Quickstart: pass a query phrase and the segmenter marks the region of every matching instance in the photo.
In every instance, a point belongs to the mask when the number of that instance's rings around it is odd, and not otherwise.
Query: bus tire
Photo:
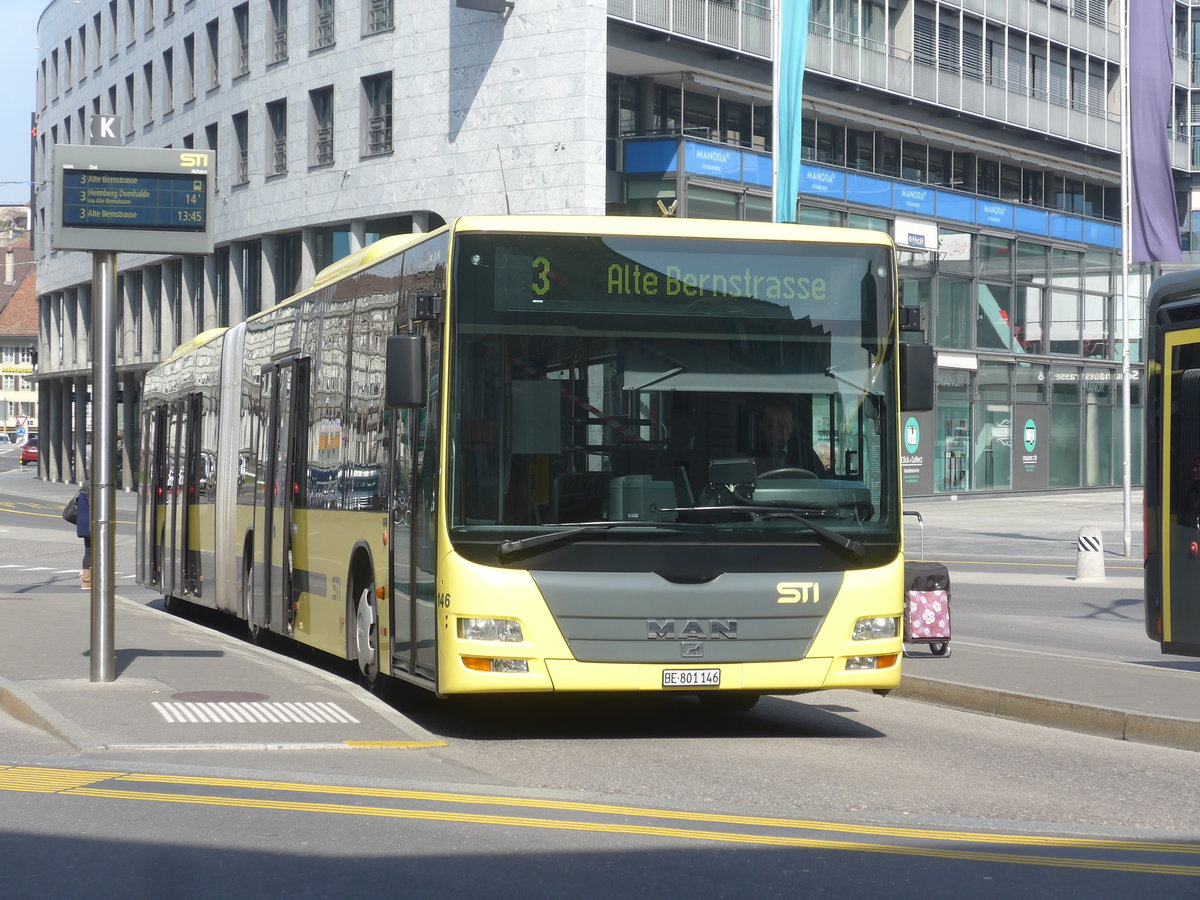
[[[247,639],[255,645],[261,645],[265,637],[265,629],[254,621],[254,569],[252,555],[247,551],[243,557],[243,589],[245,604]]]
[[[353,596],[353,607],[350,619],[353,623],[351,646],[353,653],[352,658],[361,677],[367,686],[373,686],[378,678],[379,664],[378,618],[373,579],[366,579],[358,588]]]

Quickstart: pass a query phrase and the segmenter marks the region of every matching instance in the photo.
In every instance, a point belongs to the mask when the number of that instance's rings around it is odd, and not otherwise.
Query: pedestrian
[[[89,590],[91,586],[91,564],[92,560],[90,518],[90,508],[88,488],[87,484],[82,484],[76,494],[64,509],[63,515],[66,520],[75,524],[77,536],[83,539],[84,545],[84,551],[81,564],[80,581],[82,590]]]

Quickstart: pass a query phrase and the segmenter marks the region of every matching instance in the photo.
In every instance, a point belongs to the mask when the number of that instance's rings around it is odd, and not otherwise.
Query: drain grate
[[[314,701],[283,702],[279,701],[254,701],[242,702],[220,701],[190,702],[154,702],[152,704],[168,723],[193,724],[330,724],[355,723],[359,721],[335,703]]]

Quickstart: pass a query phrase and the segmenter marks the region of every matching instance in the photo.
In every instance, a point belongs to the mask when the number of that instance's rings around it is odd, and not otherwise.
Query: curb
[[[0,677],[0,709],[19,721],[42,731],[68,744],[81,753],[103,749],[92,737],[31,693]]]
[[[1200,721],[1142,714],[1075,703],[1068,701],[912,676],[902,676],[901,685],[891,693],[897,697],[1096,736],[1189,751],[1200,751]]]

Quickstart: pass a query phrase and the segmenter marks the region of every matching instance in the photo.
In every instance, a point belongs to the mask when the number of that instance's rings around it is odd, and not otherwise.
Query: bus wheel
[[[739,691],[737,692],[714,692],[698,694],[697,696],[702,706],[721,711],[734,712],[747,711],[754,707],[760,698],[760,694]]]
[[[368,685],[373,685],[379,673],[378,654],[378,625],[373,584],[364,587],[357,600],[354,617],[355,627],[355,639],[354,650],[359,671]]]
[[[245,600],[247,636],[250,641],[257,645],[262,645],[265,635],[265,629],[255,621],[254,606],[254,578],[253,561],[247,553],[244,558],[243,588]]]

